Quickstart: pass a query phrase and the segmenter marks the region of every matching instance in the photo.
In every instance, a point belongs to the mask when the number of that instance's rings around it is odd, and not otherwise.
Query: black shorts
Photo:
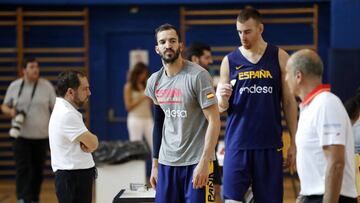
[[[312,195],[308,196],[304,196],[304,203],[322,203],[323,201],[323,195]],[[353,198],[340,195],[338,203],[358,203],[357,198]]]
[[[214,165],[214,184],[217,185],[222,185],[222,175],[220,170],[220,166],[219,166],[217,157],[215,154],[215,160],[213,161]]]

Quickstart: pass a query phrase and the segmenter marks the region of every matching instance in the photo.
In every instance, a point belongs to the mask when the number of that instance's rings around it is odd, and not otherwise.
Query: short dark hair
[[[351,121],[355,121],[358,117],[360,112],[360,95],[356,95],[347,100],[344,105],[347,112]]]
[[[24,59],[22,66],[24,70],[26,68],[28,63],[30,63],[37,62],[36,58],[26,58],[28,59]]]
[[[262,23],[262,19],[261,15],[259,11],[253,7],[249,6],[246,6],[245,8],[241,10],[237,18],[237,22],[242,23],[243,23],[250,19],[251,18],[255,20],[256,22],[261,23]]]
[[[209,45],[204,43],[199,42],[195,42],[190,45],[188,49],[187,47],[186,55],[187,59],[191,61],[191,57],[193,56],[200,57],[204,54],[204,50],[211,52],[211,49]]]
[[[85,73],[80,71],[73,70],[69,71],[62,72],[58,75],[57,82],[56,90],[57,96],[63,97],[65,96],[68,89],[68,88],[77,89],[80,85],[80,77],[86,77]]]
[[[157,45],[157,34],[162,31],[171,30],[175,30],[178,37],[178,41],[181,42],[181,38],[180,33],[176,27],[170,24],[166,23],[167,24],[163,24],[159,26],[159,27],[155,29],[155,40]]]

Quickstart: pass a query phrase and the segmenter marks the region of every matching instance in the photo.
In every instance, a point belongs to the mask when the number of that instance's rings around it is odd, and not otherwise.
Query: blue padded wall
[[[360,13],[358,12],[360,9],[360,0],[333,0],[331,3],[331,47],[329,52],[330,56],[329,65],[329,81],[332,86],[333,91],[344,101],[346,100],[355,94],[355,90],[360,87],[360,37]]]

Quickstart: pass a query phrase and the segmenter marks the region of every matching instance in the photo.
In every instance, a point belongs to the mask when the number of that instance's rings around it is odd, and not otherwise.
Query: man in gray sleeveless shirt
[[[169,24],[165,24],[156,29],[156,41],[157,39],[156,52],[162,57],[163,67],[149,78],[145,92],[162,111],[164,115],[163,128],[160,136],[161,142],[160,149],[154,149],[152,174],[150,181],[152,186],[156,188],[156,202],[160,203],[171,202],[195,202],[199,203],[214,199],[212,178],[213,180],[212,167],[212,161],[214,157],[214,151],[220,129],[220,122],[217,102],[209,73],[204,69],[198,65],[183,59],[180,54],[183,49],[179,33],[175,27]],[[154,134],[154,143],[160,137]]]
[[[50,112],[54,105],[56,96],[54,88],[50,82],[43,78],[39,78],[39,66],[36,60],[34,58],[27,60],[24,64],[23,71],[24,77],[18,79],[12,82],[8,88],[1,108],[4,114],[12,118],[12,127],[9,134],[16,139],[14,141],[14,151],[16,170],[16,195],[19,203],[34,203],[39,202],[39,196],[41,185],[43,178],[43,171],[48,149],[48,125],[50,116]],[[23,112],[27,115],[25,117],[21,116]]]

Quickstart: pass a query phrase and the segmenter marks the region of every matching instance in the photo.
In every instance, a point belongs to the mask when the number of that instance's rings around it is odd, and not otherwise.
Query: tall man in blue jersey
[[[264,29],[259,12],[251,7],[245,7],[238,16],[236,24],[242,46],[225,56],[221,63],[220,76],[220,82],[216,93],[218,98],[220,111],[228,110],[228,117],[225,135],[224,181],[224,196],[225,202],[239,202],[244,200],[244,195],[250,185],[252,186],[255,202],[278,203],[283,201],[283,174],[282,144],[281,107],[282,105],[291,137],[291,143],[285,164],[290,167],[294,165],[296,152],[294,135],[296,130],[297,109],[295,99],[290,93],[285,78],[285,66],[289,56],[285,51],[264,41],[262,34]]]

